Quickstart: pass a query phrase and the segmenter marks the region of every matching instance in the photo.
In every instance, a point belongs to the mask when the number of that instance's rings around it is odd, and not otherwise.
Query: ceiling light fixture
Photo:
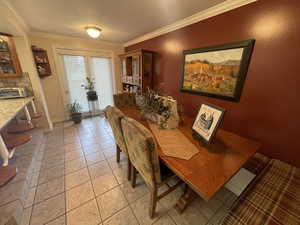
[[[88,35],[93,38],[97,38],[99,37],[101,33],[101,29],[96,27],[85,27],[85,29]]]

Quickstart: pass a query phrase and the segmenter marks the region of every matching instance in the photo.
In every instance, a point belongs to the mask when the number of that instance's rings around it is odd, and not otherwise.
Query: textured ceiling
[[[225,0],[131,0],[40,0],[9,0],[16,10],[29,26],[32,31],[43,32],[80,37],[87,37],[83,27],[90,25],[96,25],[103,29],[103,35],[99,38],[106,41],[122,43],[176,21],[192,15],[198,12],[213,6]]]

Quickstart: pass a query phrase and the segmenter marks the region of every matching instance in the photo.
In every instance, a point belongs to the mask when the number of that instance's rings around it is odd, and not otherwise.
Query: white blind
[[[69,96],[72,104],[75,100],[81,104],[83,113],[84,112],[88,112],[89,110],[88,103],[86,95],[86,90],[82,87],[81,86],[82,84],[86,84],[86,78],[87,74],[85,64],[85,60],[84,56],[63,55],[64,64],[66,73],[66,77],[68,82]]]
[[[99,100],[99,105],[100,109],[104,109],[107,105],[113,105],[113,92],[112,81],[111,64],[110,59],[107,58],[91,57],[91,61],[92,69],[95,80],[95,88],[98,94]]]

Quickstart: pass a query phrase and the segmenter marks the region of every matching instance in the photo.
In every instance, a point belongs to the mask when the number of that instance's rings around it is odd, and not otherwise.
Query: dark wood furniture
[[[178,128],[198,149],[200,152],[189,160],[185,160],[166,156],[158,147],[158,152],[159,156],[168,167],[188,185],[185,193],[177,203],[176,208],[181,212],[199,195],[204,199],[208,201],[227,183],[260,148],[260,144],[254,141],[242,137],[230,132],[220,129],[216,132],[215,140],[209,145],[205,145],[193,137],[192,130],[193,118],[185,118],[183,123]],[[148,122],[140,119],[140,114],[137,109],[127,108],[122,109],[124,114],[139,121],[149,129]]]
[[[147,87],[152,88],[153,84],[153,56],[154,52],[146,50],[141,49],[139,50],[131,51],[121,55],[120,56],[121,61],[122,81],[123,90],[133,92],[142,91],[146,91]]]
[[[0,78],[14,77],[18,77],[22,76],[22,72],[19,60],[17,54],[16,50],[12,37],[12,35],[1,33],[0,34]]]
[[[48,54],[47,56],[47,51],[41,48],[37,48],[36,46],[32,46],[33,57],[34,57],[35,62],[38,73],[40,77],[44,77],[52,75],[51,74],[51,68],[49,63]]]

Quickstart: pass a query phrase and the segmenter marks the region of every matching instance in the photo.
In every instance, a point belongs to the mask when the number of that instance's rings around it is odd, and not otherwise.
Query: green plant
[[[95,87],[94,86],[94,82],[95,84],[94,79],[89,78],[91,77],[86,77],[87,83],[86,85],[82,85],[82,88],[83,86],[86,90],[93,91]]]
[[[70,114],[81,113],[81,109],[82,109],[81,105],[75,100],[74,102],[69,105],[69,110]]]

